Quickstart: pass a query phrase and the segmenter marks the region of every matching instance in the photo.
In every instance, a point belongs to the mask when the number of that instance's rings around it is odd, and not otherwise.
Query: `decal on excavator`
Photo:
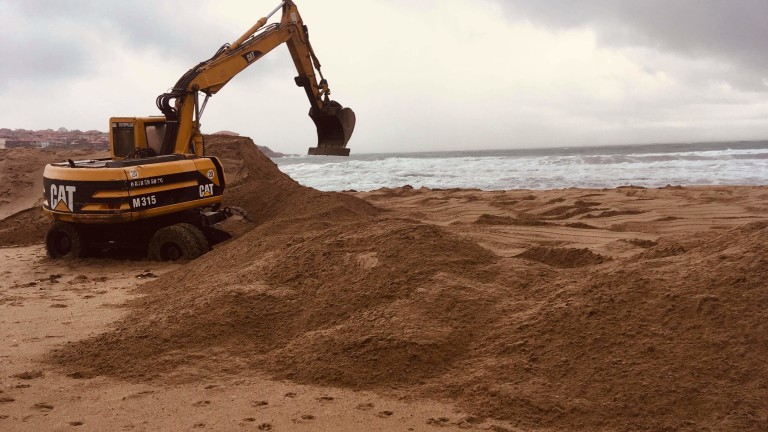
[[[204,197],[213,196],[214,194],[214,184],[205,184],[199,186],[199,191],[200,197]]]
[[[150,178],[132,181],[130,183],[130,187],[133,188],[143,187],[150,186],[161,185],[164,183],[164,179],[161,177],[157,177],[153,178]]]
[[[133,198],[132,203],[132,207],[135,208],[153,206],[157,204],[157,199],[155,195],[148,195],[150,196],[145,196]]]
[[[261,57],[262,55],[263,57],[263,52],[257,50],[253,50],[246,53],[241,56],[249,63],[249,64],[255,61]]]
[[[76,191],[76,186],[70,185],[68,186],[51,184],[50,189],[50,208],[56,211],[61,211],[72,212],[74,207],[74,195]]]

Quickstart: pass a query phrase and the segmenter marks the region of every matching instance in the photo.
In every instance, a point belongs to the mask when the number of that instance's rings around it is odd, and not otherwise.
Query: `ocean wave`
[[[629,185],[649,187],[661,187],[668,184],[679,185],[709,184],[714,185],[768,185],[768,148],[756,149],[725,149],[671,152],[627,152],[612,154],[583,154],[507,155],[465,154],[460,157],[436,152],[433,157],[406,155],[379,155],[372,157],[316,159],[302,158],[278,162],[280,169],[300,183],[324,191],[356,190],[363,191],[407,185],[431,188],[475,188],[485,190],[524,189],[553,189],[573,187],[590,188],[607,188]]]

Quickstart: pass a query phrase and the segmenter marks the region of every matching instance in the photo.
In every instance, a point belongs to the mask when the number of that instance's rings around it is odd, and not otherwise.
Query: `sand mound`
[[[19,148],[17,149],[0,149],[0,246],[29,245],[42,242],[50,220],[43,216],[40,206],[42,202],[43,186],[43,171],[46,164],[63,161],[69,158],[78,160],[108,157],[108,153],[85,150],[47,150]]]
[[[483,414],[517,420],[521,424],[594,430],[600,428],[627,430],[761,430],[766,427],[765,386],[768,368],[762,359],[768,352],[765,325],[768,295],[765,245],[768,239],[766,224],[755,224],[688,246],[688,252],[660,259],[640,257],[600,271],[583,271],[552,281],[546,295],[524,296],[516,301],[537,300],[535,314],[520,314],[518,302],[508,300],[493,332],[482,336],[476,358],[460,365],[468,371],[460,380],[440,380],[440,385],[451,385],[457,398],[467,398]]]
[[[572,248],[554,248],[541,246],[527,249],[526,251],[516,256],[539,262],[555,267],[566,268],[579,267],[600,264],[609,260],[608,259],[585,248],[580,249]]]
[[[42,211],[37,205],[20,211],[5,218],[0,220],[0,247],[9,246],[24,246],[43,242],[45,237],[46,232],[51,221]]]
[[[333,353],[314,349],[329,341],[348,348],[337,353],[364,356],[369,349],[382,352],[382,361],[407,354],[397,352],[404,348],[417,368],[425,368],[434,373],[435,364],[417,362],[419,358],[440,355],[446,360],[456,360],[445,346],[466,347],[469,341],[457,339],[449,314],[409,311],[400,307],[399,302],[404,298],[426,296],[439,288],[434,278],[474,274],[483,265],[496,260],[492,254],[477,245],[454,238],[439,228],[401,220],[369,220],[322,230],[285,231],[275,224],[265,224],[232,243],[199,259],[174,281],[159,281],[145,287],[149,296],[137,302],[137,313],[116,331],[69,349],[58,356],[69,365],[77,364],[84,372],[131,377],[169,372],[187,361],[175,357],[179,350],[224,350],[228,355],[248,358],[264,353],[259,361],[277,373],[310,382],[317,381],[342,385],[359,385],[365,387],[392,380],[392,376],[378,374],[377,363],[355,362],[356,368],[343,368],[338,359],[328,366]],[[391,364],[396,379],[407,379],[411,374],[426,375],[396,362]],[[401,324],[412,327],[412,334],[421,334],[420,338],[409,338],[389,317],[402,315]],[[350,346],[365,339],[374,340],[370,345],[362,342],[357,354]],[[436,333],[430,330],[430,316],[441,331]],[[131,349],[132,361],[126,363],[123,353]],[[381,333],[378,337],[366,331],[374,327]],[[380,327],[375,322],[388,322],[389,330]],[[296,374],[297,364],[308,364]],[[161,360],[167,355],[172,355],[173,361]],[[164,301],[153,298],[161,292]],[[430,311],[442,312],[432,304]]]
[[[521,217],[498,216],[487,214],[483,214],[473,223],[480,225],[506,225],[529,226],[540,226],[551,225],[551,223],[540,220],[530,215],[524,215]]]
[[[303,187],[286,175],[279,171],[276,164],[259,151],[251,138],[214,135],[206,137],[206,153],[221,158],[227,177],[228,183],[224,199],[226,205],[242,207],[257,224],[283,216],[290,219],[311,217],[316,223],[330,219],[337,220],[347,218],[355,219],[358,214],[373,215],[379,211],[364,201],[344,195],[325,193],[309,188]]]
[[[525,428],[547,427],[568,430],[763,430],[768,426],[767,339],[768,261],[764,252],[768,239],[767,224],[752,224],[717,235],[662,239],[639,255],[592,266],[553,265],[582,260],[594,265],[601,257],[587,250],[548,248],[530,251],[528,257],[500,258],[481,246],[442,227],[379,215],[376,209],[353,197],[305,189],[281,174],[269,160],[251,152],[248,141],[228,141],[235,158],[249,159],[232,182],[232,201],[249,209],[259,225],[242,237],[141,288],[145,296],[133,302],[130,314],[109,332],[64,347],[51,354],[50,360],[81,376],[106,375],[132,380],[181,380],[220,374],[267,374],[300,382],[378,390],[396,389],[411,395],[449,399],[475,414],[510,420]]]

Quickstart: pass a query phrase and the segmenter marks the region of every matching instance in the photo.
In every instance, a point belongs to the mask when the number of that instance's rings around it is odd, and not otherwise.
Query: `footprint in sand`
[[[154,393],[154,391],[147,390],[125,396],[122,398],[123,400],[136,399],[149,395]]]
[[[258,426],[258,430],[266,431],[270,431],[274,428],[273,427],[270,423],[263,423]]]
[[[43,373],[40,371],[27,371],[29,372],[24,372],[12,375],[13,378],[16,378],[24,380],[29,380],[42,377]]]
[[[298,395],[297,394],[293,392],[289,392],[285,394],[284,397],[289,398],[294,398]]]
[[[80,426],[84,424],[83,422],[79,421],[74,421],[67,423],[71,426]]]
[[[205,428],[206,426],[206,424],[201,422],[197,423],[196,422],[193,426],[193,428]]]
[[[448,425],[450,421],[448,418],[444,417],[440,417],[438,418],[430,418],[426,420],[426,423],[430,425],[437,426],[446,426]]]
[[[370,403],[361,403],[356,406],[356,409],[361,410],[370,410],[374,408],[374,404]]]
[[[321,396],[317,398],[317,401],[322,402],[329,402],[334,400],[334,397],[328,396]]]
[[[10,397],[0,397],[0,403],[7,403],[14,402],[15,400],[14,398]]]
[[[263,400],[261,401],[255,401],[251,402],[251,406],[256,407],[263,407],[268,405],[268,401],[263,401]]]
[[[86,283],[90,280],[87,276],[83,275],[78,275],[69,281],[68,283],[72,285],[73,284],[81,284]]]
[[[383,418],[386,418],[392,416],[394,413],[391,411],[385,410],[377,413],[376,416]]]
[[[200,400],[202,401],[198,401],[192,404],[192,406],[198,407],[207,406],[211,404],[212,403],[208,400]]]
[[[33,408],[39,411],[46,412],[48,412],[54,409],[54,406],[50,404],[42,402],[43,403],[38,403],[34,405],[33,404]]]
[[[301,416],[301,419],[307,421],[316,419],[315,418],[315,416],[311,414],[305,414]]]

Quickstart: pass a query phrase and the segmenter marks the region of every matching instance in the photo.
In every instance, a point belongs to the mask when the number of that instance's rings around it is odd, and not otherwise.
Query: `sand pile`
[[[70,158],[75,160],[108,157],[108,153],[85,150],[66,151],[62,150],[44,150],[21,148],[17,149],[0,149],[0,246],[29,245],[43,242],[50,220],[42,214],[40,207],[43,195],[43,171],[46,164],[63,161]]]
[[[206,136],[206,153],[220,158],[224,167],[228,182],[224,200],[226,205],[242,207],[247,211],[250,218],[258,224],[279,217],[311,219],[311,222],[322,222],[327,219],[339,220],[348,217],[354,220],[358,214],[374,215],[379,211],[365,201],[338,194],[325,193],[312,189],[303,187],[289,177],[280,172],[275,163],[258,150],[251,138],[222,135]]]
[[[246,207],[260,224],[246,235],[141,288],[145,296],[133,302],[130,314],[110,331],[52,352],[50,359],[78,376],[107,375],[135,381],[185,380],[224,374],[268,374],[305,383],[402,392],[411,395],[449,399],[474,414],[510,420],[525,428],[547,427],[563,430],[764,430],[768,425],[768,366],[764,360],[768,352],[767,224],[757,223],[716,235],[663,239],[630,258],[608,260],[585,249],[532,248],[525,256],[503,258],[445,228],[381,215],[367,203],[346,195],[323,193],[302,187],[281,174],[270,160],[251,152],[246,141],[208,142],[213,150],[219,144],[245,162],[231,181],[232,202]],[[578,266],[563,265],[577,259]]]
[[[478,414],[509,419],[528,427],[533,425],[590,430],[601,428],[628,430],[765,430],[768,410],[763,402],[768,395],[768,366],[763,360],[768,353],[768,311],[768,260],[763,251],[768,243],[768,225],[760,222],[710,238],[668,240],[650,249],[648,254],[619,263],[548,276],[517,289],[497,305],[499,320],[477,340],[474,356],[455,365],[465,373],[444,376],[429,385],[436,393],[450,387],[449,395],[475,406]]]

